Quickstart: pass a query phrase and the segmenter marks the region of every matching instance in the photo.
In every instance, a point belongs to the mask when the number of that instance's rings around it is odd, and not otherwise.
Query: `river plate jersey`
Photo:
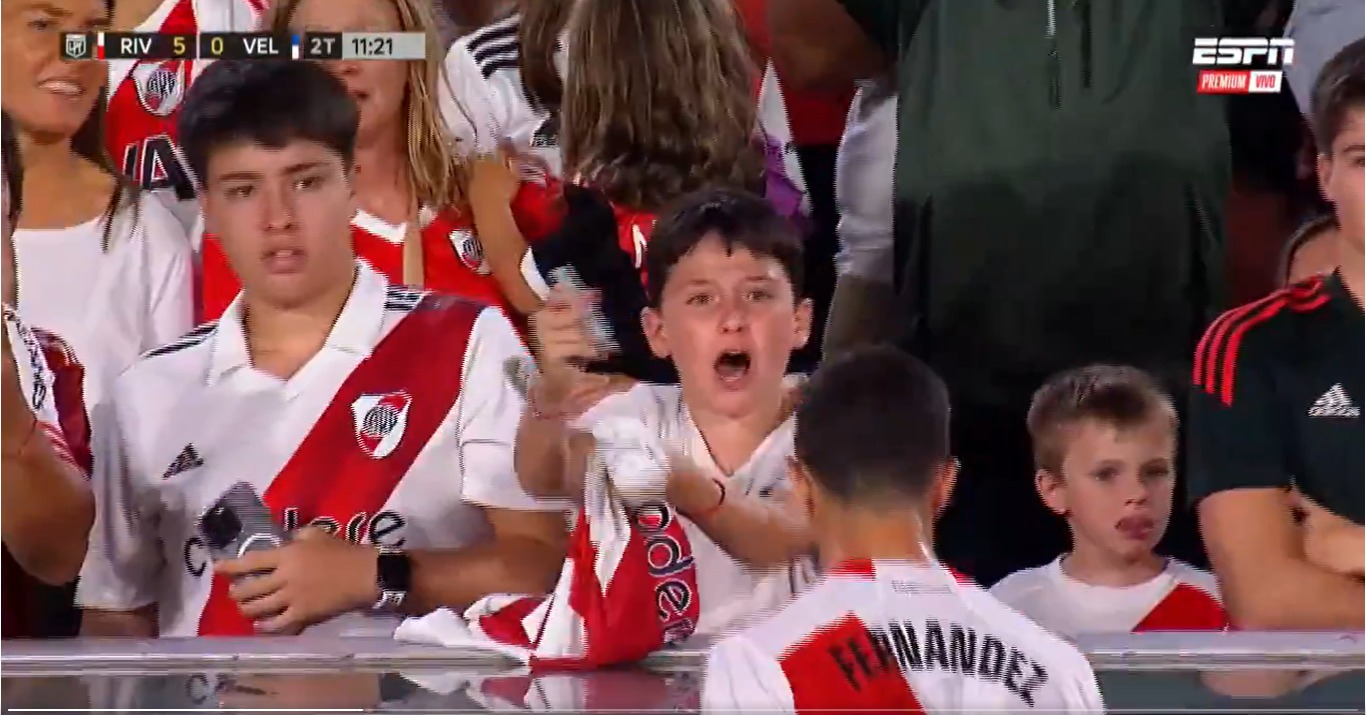
[[[1015,572],[990,588],[991,594],[1048,630],[1064,638],[1073,639],[1079,634],[1156,631],[1223,630],[1227,625],[1227,617],[1221,604],[1217,584],[1213,575],[1175,559],[1169,559],[1162,572],[1144,583],[1125,587],[1096,586],[1073,580],[1062,570],[1060,557],[1047,565]]]
[[[78,590],[78,604],[91,609],[130,610],[156,603],[162,636],[247,635],[253,632],[209,567],[209,555],[194,525],[199,515],[234,482],[249,481],[287,529],[312,524],[361,543],[400,548],[457,547],[489,537],[490,530],[479,506],[529,510],[559,510],[534,501],[521,490],[512,467],[512,448],[523,402],[503,377],[503,362],[527,355],[513,328],[499,310],[453,297],[395,287],[361,263],[352,293],[321,350],[292,377],[284,381],[251,368],[243,332],[240,299],[228,307],[223,317],[144,357],[117,380],[111,404],[97,414],[96,522]]]
[[[791,713],[832,711],[845,712],[1103,712],[1102,700],[1091,666],[1077,649],[1052,635],[975,586],[963,583],[939,564],[858,560],[834,566],[827,577],[763,622],[716,644],[709,655],[703,690],[704,713],[776,712]]]

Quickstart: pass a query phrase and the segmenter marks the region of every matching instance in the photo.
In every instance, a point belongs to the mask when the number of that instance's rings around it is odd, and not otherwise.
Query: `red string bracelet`
[[[712,480],[720,490],[720,494],[717,503],[697,514],[693,515],[693,520],[700,520],[707,519],[715,515],[726,503],[727,489],[725,483],[719,479],[713,478]]]

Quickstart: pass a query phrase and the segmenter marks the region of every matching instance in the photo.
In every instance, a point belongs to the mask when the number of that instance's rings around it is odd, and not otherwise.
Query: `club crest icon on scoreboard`
[[[382,459],[392,454],[400,442],[406,429],[407,419],[412,400],[408,393],[401,391],[383,394],[363,394],[354,401],[352,406],[357,442],[366,455],[374,459]]]
[[[87,34],[67,33],[64,38],[64,57],[68,59],[81,59],[85,58],[89,49],[89,39]]]

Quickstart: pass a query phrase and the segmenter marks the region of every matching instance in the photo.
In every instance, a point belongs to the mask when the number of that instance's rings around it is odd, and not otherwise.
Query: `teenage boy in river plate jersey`
[[[947,390],[940,379],[920,362],[889,347],[859,349],[821,367],[808,383],[797,411],[794,458],[790,471],[796,500],[808,516],[826,570],[823,579],[767,620],[719,642],[708,657],[703,696],[703,712],[996,712],[1099,712],[1104,709],[1092,669],[1080,652],[940,565],[929,550],[932,520],[948,501],[958,467],[949,450]]]
[[[502,377],[503,363],[525,354],[511,325],[497,308],[393,286],[354,259],[349,224],[356,210],[350,180],[358,110],[340,83],[317,64],[287,61],[215,62],[191,89],[178,127],[189,160],[204,181],[205,216],[245,286],[223,317],[147,355],[120,377],[107,410],[97,416],[96,522],[78,593],[87,633],[110,635],[246,635],[255,632],[292,633],[350,611],[370,616],[357,622],[367,630],[396,624],[399,612],[421,613],[441,604],[460,608],[490,592],[544,592],[552,582],[563,556],[563,516],[523,494],[512,471],[512,444],[523,403]],[[194,525],[197,517],[235,481],[250,481],[285,528],[305,526],[287,546],[212,564]]]

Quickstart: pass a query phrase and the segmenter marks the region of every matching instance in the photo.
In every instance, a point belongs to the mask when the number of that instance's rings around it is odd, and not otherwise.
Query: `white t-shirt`
[[[440,108],[448,129],[462,144],[461,151],[468,155],[493,152],[504,140],[547,161],[552,174],[560,177],[562,170],[558,120],[534,105],[526,92],[520,67],[520,47],[518,42],[521,14],[515,13],[506,18],[458,38],[450,47],[444,62],[445,81],[438,97]],[[562,37],[556,48],[554,61],[561,77],[565,75],[565,44]]]
[[[851,104],[836,163],[835,194],[840,216],[837,231],[840,247],[835,259],[838,275],[851,275],[867,280],[890,284],[893,278],[893,173],[897,144],[896,127],[897,101],[894,89],[887,80],[861,82]]]
[[[682,400],[680,386],[640,384],[627,391],[606,398],[580,418],[581,424],[613,418],[639,419],[657,434],[661,444],[691,458],[697,466],[716,478],[725,480],[728,494],[754,495],[763,498],[779,498],[787,488],[787,460],[793,453],[794,418],[789,418],[765,439],[742,467],[727,477],[717,465]],[[765,573],[753,571],[729,555],[689,519],[683,516],[680,520],[691,544],[696,562],[701,611],[695,634],[705,636],[721,634],[735,627],[745,619],[781,604],[802,588],[809,574],[804,563]]]
[[[193,327],[193,268],[191,247],[180,224],[162,203],[145,192],[139,196],[136,220],[131,205],[115,214],[107,251],[102,247],[105,223],[102,217],[65,229],[18,229],[13,235],[19,274],[19,309],[31,324],[58,335],[68,342],[85,368],[84,397],[88,412],[104,399],[115,378],[145,352],[178,338]]]
[[[836,710],[843,712],[1103,712],[1102,699],[1091,666],[1076,648],[1058,639],[975,586],[959,582],[938,564],[863,560],[836,566],[827,577],[765,621],[717,643],[709,654],[703,688],[702,711],[710,713],[772,712],[791,713]]]
[[[1070,639],[1082,634],[1169,630],[1218,630],[1224,627],[1224,614],[1215,577],[1176,559],[1169,559],[1164,570],[1148,582],[1127,587],[1096,586],[1076,581],[1063,571],[1060,557],[1046,565],[1015,572],[990,588],[991,594],[1055,634]]]
[[[321,350],[289,380],[281,380],[251,367],[241,321],[241,300],[235,301],[220,319],[141,359],[117,381],[107,411],[96,414],[96,521],[77,593],[79,606],[124,611],[157,603],[162,636],[196,636],[212,582],[208,553],[196,530],[197,517],[232,484],[245,480],[269,500],[271,486],[357,366],[411,314],[421,293],[391,285],[362,263],[351,295]],[[482,308],[471,326],[464,355],[429,355],[432,368],[461,369],[460,394],[385,500],[370,513],[297,514],[297,525],[327,519],[359,541],[398,548],[457,547],[487,538],[492,533],[479,507],[558,511],[558,504],[546,508],[522,491],[513,470],[513,443],[524,402],[503,377],[503,362],[527,354],[510,323],[498,309]],[[401,446],[410,406],[425,398],[416,377],[396,375],[390,393],[362,395],[349,406],[338,450],[317,468],[321,485],[347,476],[338,466],[355,457],[344,450],[364,450],[369,460],[387,459]],[[365,441],[376,399],[407,397],[377,444]],[[293,505],[271,504],[288,527]],[[354,417],[355,441],[348,439]],[[382,618],[390,628],[398,620]]]

